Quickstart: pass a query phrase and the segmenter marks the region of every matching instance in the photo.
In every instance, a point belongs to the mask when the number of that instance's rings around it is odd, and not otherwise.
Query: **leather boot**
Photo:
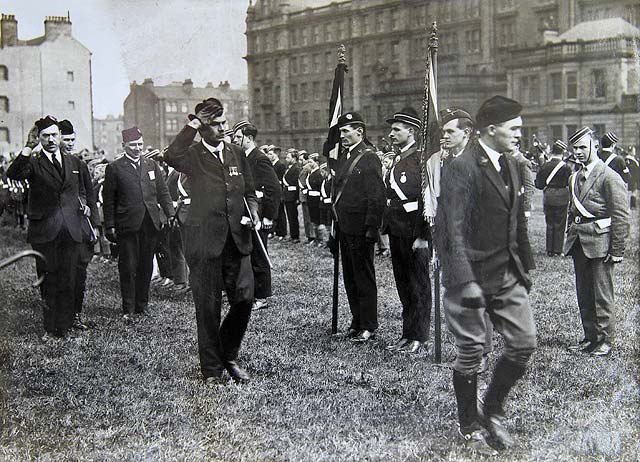
[[[458,409],[459,429],[459,433],[468,449],[482,455],[493,456],[498,453],[487,442],[489,435],[486,429],[482,427],[479,421],[477,405],[477,373],[466,375],[453,371],[453,380]]]

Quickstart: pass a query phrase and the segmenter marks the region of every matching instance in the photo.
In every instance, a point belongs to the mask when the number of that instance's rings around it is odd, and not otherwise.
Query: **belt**
[[[585,224],[595,222],[599,222],[598,224],[603,228],[611,225],[611,217],[597,217],[589,218],[578,215],[574,217],[574,222],[577,224]]]
[[[308,193],[309,196],[314,197],[319,197],[321,195],[320,191],[309,190]]]
[[[287,191],[296,191],[296,186],[288,186],[287,189]]]
[[[323,201],[323,203],[327,204],[331,204],[331,198],[324,198]]]
[[[190,205],[191,201],[191,198],[183,198],[182,201],[183,204],[186,205]]]
[[[418,200],[414,201],[394,199],[387,199],[387,206],[391,207],[402,206],[406,213],[417,211],[418,209]]]

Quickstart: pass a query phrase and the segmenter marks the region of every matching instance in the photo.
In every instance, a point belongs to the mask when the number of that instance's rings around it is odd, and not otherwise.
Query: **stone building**
[[[142,132],[147,145],[160,148],[168,146],[173,139],[188,121],[187,115],[194,110],[196,104],[207,98],[212,97],[218,98],[222,102],[225,109],[225,114],[230,127],[237,121],[248,117],[248,97],[245,89],[232,89],[228,81],[220,82],[218,86],[209,83],[204,87],[195,87],[191,79],[162,86],[156,86],[151,78],[146,78],[141,85],[134,81],[130,86],[130,92],[124,102],[124,127],[138,126]]]
[[[60,119],[69,119],[74,125],[77,135],[76,147],[80,150],[85,148],[91,149],[93,145],[92,108],[91,52],[73,37],[70,17],[47,16],[44,21],[44,35],[30,40],[20,40],[18,36],[18,23],[14,15],[2,14],[0,18],[0,152],[17,151],[24,146],[27,134],[34,121],[49,113]]]
[[[99,150],[103,150],[107,159],[114,159],[119,153],[123,151],[122,146],[123,115],[115,117],[112,115],[107,115],[104,119],[93,118],[95,148]]]
[[[246,22],[248,78],[251,117],[261,130],[260,142],[300,147],[309,150],[319,150],[326,135],[328,120],[328,103],[339,44],[346,45],[349,71],[345,87],[344,107],[360,111],[369,125],[369,138],[376,142],[389,132],[384,120],[391,114],[406,105],[421,109],[424,77],[424,58],[429,27],[434,20],[439,28],[438,71],[439,106],[463,106],[473,114],[484,99],[495,94],[516,96],[517,88],[509,83],[512,61],[530,58],[529,66],[537,65],[531,50],[545,50],[545,38],[548,34],[559,36],[585,21],[618,17],[637,27],[640,23],[640,4],[635,0],[447,0],[256,0],[248,7]],[[619,129],[614,117],[604,123],[612,130]],[[607,105],[597,107],[601,117],[609,117]],[[534,128],[542,130],[544,124],[536,118]]]

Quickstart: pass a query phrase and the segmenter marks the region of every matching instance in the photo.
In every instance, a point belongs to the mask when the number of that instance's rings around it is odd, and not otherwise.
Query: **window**
[[[8,68],[4,65],[0,65],[0,80],[8,80]]]
[[[312,87],[313,99],[315,100],[319,100],[321,97],[320,83],[319,81],[315,81],[314,83],[313,81]]]
[[[325,23],[324,26],[324,40],[328,42],[333,41],[333,24],[331,23]]]
[[[499,24],[499,31],[498,35],[499,45],[503,47],[508,46],[515,44],[515,21],[507,21]]]
[[[312,66],[313,72],[319,72],[320,70],[321,65],[320,64],[320,54],[313,54],[312,59]]]
[[[259,88],[255,88],[257,89],[254,89],[254,99],[253,103],[256,104],[261,104],[262,101],[261,96],[261,91]]]
[[[362,35],[366,35],[370,33],[371,31],[371,19],[369,15],[364,15],[362,18]]]
[[[578,130],[578,126],[573,124],[567,124],[566,127],[566,131],[567,135],[566,138],[568,138],[572,135]]]
[[[465,31],[465,47],[466,51],[471,53],[480,51],[480,29],[473,29],[471,30]]]
[[[372,88],[371,79],[371,75],[366,75],[363,77],[362,94],[367,95],[371,93],[371,86]]]
[[[550,126],[551,132],[552,140],[563,139],[563,126],[561,125],[552,125]]]
[[[314,25],[313,28],[312,43],[317,44],[318,42],[319,44],[321,40],[320,37],[320,26],[318,25]]]
[[[300,93],[301,101],[304,102],[308,101],[308,96],[309,98],[308,91],[308,83],[305,82],[300,84]]]
[[[375,30],[376,32],[380,32],[384,31],[384,12],[380,12],[376,14],[375,19]]]
[[[174,132],[178,131],[179,127],[178,120],[174,119],[167,119],[166,122],[166,131],[169,132]]]
[[[7,96],[0,96],[0,112],[4,112],[7,113],[9,112],[9,100]]]
[[[559,72],[555,73],[550,73],[550,96],[552,101],[557,101],[562,100],[562,73]]]
[[[188,111],[188,104],[186,102],[182,102],[181,105],[181,112],[183,113],[187,113]]]
[[[604,69],[595,69],[592,73],[593,77],[594,97],[597,98],[606,98],[606,74]]]
[[[566,82],[566,96],[567,100],[576,100],[578,93],[577,72],[567,72],[566,77],[567,81]]]
[[[0,127],[0,142],[10,143],[9,129],[6,127]]]
[[[291,73],[295,75],[296,74],[298,74],[299,70],[298,65],[298,61],[296,57],[292,57],[290,61],[291,69]]]
[[[293,102],[297,102],[298,100],[298,85],[296,84],[292,84],[290,87],[290,93],[291,101]]]
[[[71,82],[75,81],[74,80],[74,72],[72,71],[67,71],[67,80]]]
[[[391,10],[391,29],[394,30],[398,30],[400,27],[400,12],[398,9],[395,9]]]
[[[540,91],[539,79],[538,76],[524,76],[520,78],[520,102],[527,104],[535,104],[539,103]]]
[[[333,53],[329,51],[325,52],[325,65],[326,69],[330,69],[335,66],[334,57],[334,53]]]
[[[309,119],[309,115],[308,111],[302,111],[301,116],[301,124],[302,128],[306,128],[308,127]]]
[[[302,46],[305,46],[309,45],[309,36],[308,31],[306,28],[302,28],[304,29],[301,29],[301,42]]]
[[[68,103],[68,109],[71,110],[75,110],[76,106],[74,101],[69,100]]]
[[[313,126],[316,127],[320,127],[322,126],[321,115],[321,111],[319,110],[314,110],[313,115]]]
[[[265,119],[264,121],[266,130],[271,130],[273,122],[272,115],[271,113],[265,113]]]
[[[278,85],[274,87],[274,100],[275,104],[280,104],[281,96],[281,87]]]
[[[292,128],[295,129],[299,128],[299,125],[298,112],[292,112],[291,115],[291,120]]]
[[[290,34],[291,40],[291,45],[294,47],[298,46],[299,42],[298,35],[298,31],[296,30],[292,30]]]

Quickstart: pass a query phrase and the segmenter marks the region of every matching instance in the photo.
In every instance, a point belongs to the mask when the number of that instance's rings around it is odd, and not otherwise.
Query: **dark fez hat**
[[[133,127],[123,130],[122,131],[122,135],[123,143],[125,143],[137,140],[141,138],[142,134],[138,127]]]
[[[393,118],[388,119],[385,121],[389,124],[392,124],[396,122],[399,122],[407,124],[418,129],[420,129],[422,125],[421,121],[417,113],[413,108],[409,107],[405,107],[399,111],[394,114]]]
[[[552,153],[555,154],[562,154],[568,150],[568,145],[561,140],[555,140],[552,147]]]
[[[480,128],[488,127],[490,125],[497,125],[513,119],[517,118],[522,110],[522,105],[515,100],[498,95],[496,95],[484,102],[479,109],[476,115],[476,119],[477,127]]]
[[[39,133],[43,130],[53,125],[57,125],[58,123],[57,119],[52,116],[48,115],[40,119],[35,122],[35,125]]]
[[[618,136],[613,132],[609,131],[602,137],[601,142],[603,147],[606,148],[610,147],[617,143],[619,140]]]
[[[61,121],[58,124],[61,134],[62,135],[70,135],[76,133],[72,124],[69,120],[66,119]]]
[[[339,117],[337,123],[337,127],[340,128],[349,125],[357,126],[358,125],[364,126],[365,125],[364,121],[362,117],[359,113],[355,112],[347,112]]]
[[[568,140],[570,144],[574,144],[578,141],[584,137],[588,135],[590,135],[594,132],[589,127],[585,126],[575,132]]]
[[[222,104],[218,99],[211,97],[213,98],[208,98],[199,103],[195,107],[195,112],[196,114],[204,109],[208,110],[213,118],[218,117],[222,115],[224,111]],[[189,114],[188,117],[191,121],[196,118],[194,114]]]
[[[466,111],[462,109],[448,108],[440,111],[440,117],[441,125],[444,125],[449,122],[453,120],[460,119],[468,119],[473,122],[471,115]]]

